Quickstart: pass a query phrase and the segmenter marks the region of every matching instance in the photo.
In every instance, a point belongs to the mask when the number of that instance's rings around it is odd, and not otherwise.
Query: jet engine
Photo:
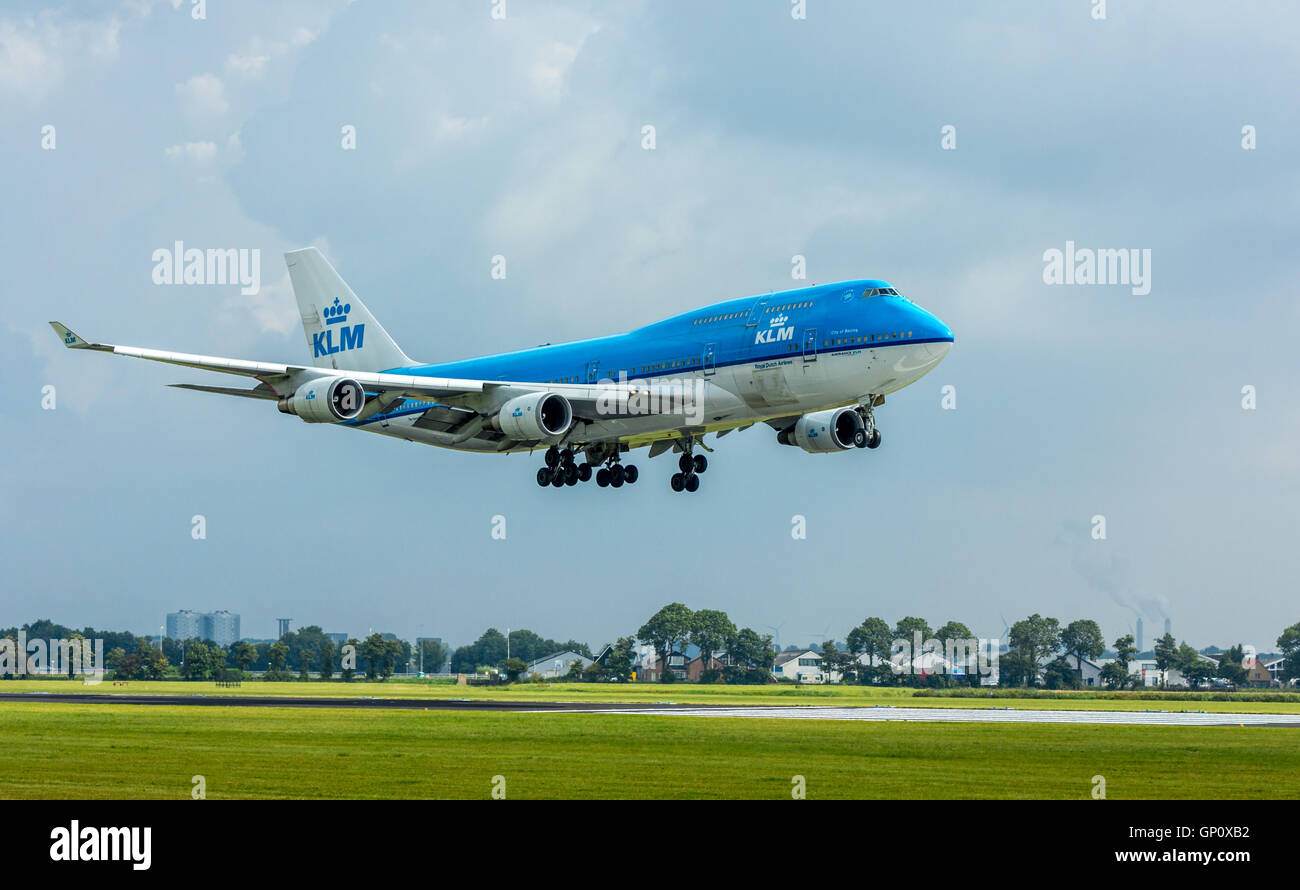
[[[281,412],[298,416],[307,423],[333,423],[354,420],[361,414],[366,402],[364,389],[357,381],[344,377],[326,377],[309,381],[298,388],[293,395],[280,399],[277,404]]]
[[[535,441],[552,442],[558,440],[571,426],[573,419],[572,406],[566,398],[555,393],[537,392],[516,397],[506,402],[492,420],[493,427],[515,441]]]
[[[844,407],[804,415],[791,427],[778,433],[777,438],[781,444],[798,446],[811,453],[822,453],[846,450],[855,447],[855,437],[859,431],[866,430],[861,417],[854,408]]]

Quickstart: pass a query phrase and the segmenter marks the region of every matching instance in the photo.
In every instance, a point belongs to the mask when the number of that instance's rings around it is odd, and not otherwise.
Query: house
[[[1098,688],[1104,685],[1102,678],[1102,668],[1105,662],[1096,662],[1086,658],[1080,660],[1076,656],[1068,654],[1065,657],[1071,668],[1077,672],[1081,672],[1081,684],[1083,688]]]
[[[555,679],[567,675],[573,662],[580,662],[584,670],[593,663],[593,660],[571,650],[566,650],[534,661],[528,664],[525,671],[525,675],[535,675],[542,678]]]
[[[705,670],[712,670],[720,672],[733,664],[733,660],[724,652],[717,652],[711,657],[707,666],[704,661],[702,655],[697,655],[686,663],[685,670],[687,679],[692,682],[698,682]]]
[[[822,657],[815,649],[785,651],[777,656],[771,672],[777,680],[791,680],[802,683],[814,683],[837,682],[841,678],[837,671],[827,674],[822,671]]]
[[[653,651],[643,657],[638,663],[636,674],[636,679],[647,682],[658,682],[663,677],[665,670],[670,670],[677,681],[684,681],[688,679],[686,667],[688,659],[682,652],[675,650],[668,655],[666,668],[662,659],[658,658]]]
[[[1283,660],[1279,659],[1266,663],[1262,660],[1256,659],[1253,665],[1248,671],[1243,683],[1244,686],[1266,688],[1279,684],[1279,678]]]

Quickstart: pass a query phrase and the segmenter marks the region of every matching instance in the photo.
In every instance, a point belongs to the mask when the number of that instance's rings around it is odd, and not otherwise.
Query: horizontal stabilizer
[[[252,398],[275,400],[279,398],[278,394],[269,387],[263,385],[251,389],[238,387],[228,387],[193,384],[170,384],[169,387]]]

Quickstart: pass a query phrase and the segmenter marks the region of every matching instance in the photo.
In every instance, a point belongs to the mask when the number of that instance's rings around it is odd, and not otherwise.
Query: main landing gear
[[[861,406],[857,409],[863,421],[863,427],[854,433],[854,445],[858,448],[865,448],[874,449],[879,447],[881,443],[881,434],[875,423],[872,400],[865,405]]]
[[[550,446],[545,455],[545,466],[538,469],[536,478],[539,486],[566,487],[589,481],[594,477],[598,486],[618,488],[626,484],[634,484],[639,477],[639,472],[635,465],[622,465],[617,450],[610,454],[589,452],[582,464],[576,463],[573,449]]]
[[[708,465],[707,458],[702,454],[693,454],[693,441],[688,440],[684,445],[685,449],[678,459],[679,472],[672,475],[670,479],[670,485],[673,491],[678,492],[684,491],[691,492],[697,491],[699,487],[699,475],[706,471]]]

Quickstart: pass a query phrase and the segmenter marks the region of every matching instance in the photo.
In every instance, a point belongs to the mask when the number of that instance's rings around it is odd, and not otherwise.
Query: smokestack
[[[1143,621],[1141,617],[1137,618],[1136,631],[1136,644],[1139,652],[1145,651],[1143,643]]]

